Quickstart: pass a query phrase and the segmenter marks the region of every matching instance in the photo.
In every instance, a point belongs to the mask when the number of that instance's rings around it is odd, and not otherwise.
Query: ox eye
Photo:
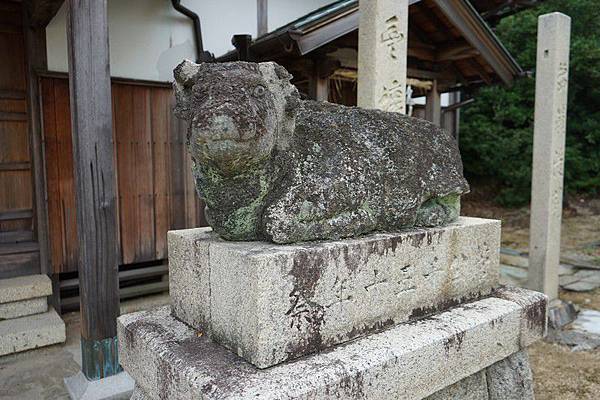
[[[264,95],[266,91],[265,87],[261,85],[259,85],[255,87],[253,91],[253,96],[256,97],[260,97]]]

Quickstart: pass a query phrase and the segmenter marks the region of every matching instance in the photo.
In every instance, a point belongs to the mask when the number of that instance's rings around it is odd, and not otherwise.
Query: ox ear
[[[284,104],[284,109],[288,114],[292,114],[298,104],[299,95],[297,89],[290,81],[293,77],[285,68],[278,64],[273,62],[264,62],[259,64],[259,70],[264,79],[269,83],[271,93]]]
[[[174,112],[177,117],[184,120],[188,120],[191,118],[192,96],[192,88],[199,74],[200,65],[187,60],[185,60],[174,69],[174,76],[175,80],[173,84],[176,101]]]
[[[200,68],[200,64],[197,64],[187,59],[186,59],[178,65],[174,70],[174,74],[175,82],[183,87],[188,88],[192,86],[199,72]]]

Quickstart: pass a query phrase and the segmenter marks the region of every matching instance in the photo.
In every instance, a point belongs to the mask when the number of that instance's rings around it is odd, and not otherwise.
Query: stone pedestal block
[[[174,317],[168,307],[152,311],[123,315],[118,320],[119,342],[121,363],[144,395],[151,399],[316,399],[423,399],[516,353],[544,335],[546,324],[546,297],[539,293],[522,290],[503,289],[484,299],[458,306],[434,316],[398,325],[389,329],[316,354],[283,363],[268,369],[258,369]],[[510,374],[500,374],[493,383],[511,380]]]
[[[426,398],[426,400],[534,400],[533,381],[528,356],[526,351],[522,350],[502,360],[497,362],[483,370],[441,390]]]
[[[356,239],[288,245],[276,245],[260,242],[225,242],[212,233],[208,228],[169,232],[170,288],[174,313],[177,317],[260,368],[264,368],[378,331],[402,322],[445,309],[453,305],[489,294],[498,283],[500,221],[461,217],[457,222],[445,227],[412,230],[399,233],[376,234]]]

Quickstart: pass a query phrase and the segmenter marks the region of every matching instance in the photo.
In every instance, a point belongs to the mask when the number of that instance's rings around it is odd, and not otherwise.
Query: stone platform
[[[65,333],[65,324],[53,308],[50,308],[47,312],[0,321],[0,356],[50,345],[64,342],[66,338]]]
[[[207,228],[169,232],[170,292],[175,316],[258,367],[264,368],[370,334],[400,323],[446,309],[451,306],[488,295],[498,284],[500,221],[462,217],[456,222],[444,227],[411,230],[397,233],[375,234],[355,239],[283,245],[259,242],[229,242],[221,240]]]
[[[54,344],[65,342],[65,325],[54,309],[48,307],[47,296],[52,295],[52,284],[47,275],[37,274],[0,280],[0,356]]]
[[[171,309],[167,307],[153,311],[122,315],[118,321],[121,364],[135,380],[139,390],[136,398],[205,399],[355,399],[422,399],[476,374],[502,360],[507,359],[544,335],[546,327],[546,297],[541,294],[521,289],[502,288],[495,291],[489,297],[457,306],[433,316],[397,325],[386,330],[300,359],[289,361],[267,369],[259,369],[211,340],[205,335],[173,317]]]

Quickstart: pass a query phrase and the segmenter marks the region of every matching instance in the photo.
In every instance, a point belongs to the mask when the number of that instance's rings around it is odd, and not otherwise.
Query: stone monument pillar
[[[568,79],[570,31],[570,17],[560,13],[551,13],[539,17],[538,28],[536,71],[536,85],[533,160],[528,284],[530,288],[545,293],[551,300],[558,297],[558,270],[560,253],[561,220],[562,206],[564,157]]]
[[[359,107],[405,113],[405,96],[407,60],[408,20],[408,0],[359,0],[360,12],[358,58],[358,95],[357,102]]]

